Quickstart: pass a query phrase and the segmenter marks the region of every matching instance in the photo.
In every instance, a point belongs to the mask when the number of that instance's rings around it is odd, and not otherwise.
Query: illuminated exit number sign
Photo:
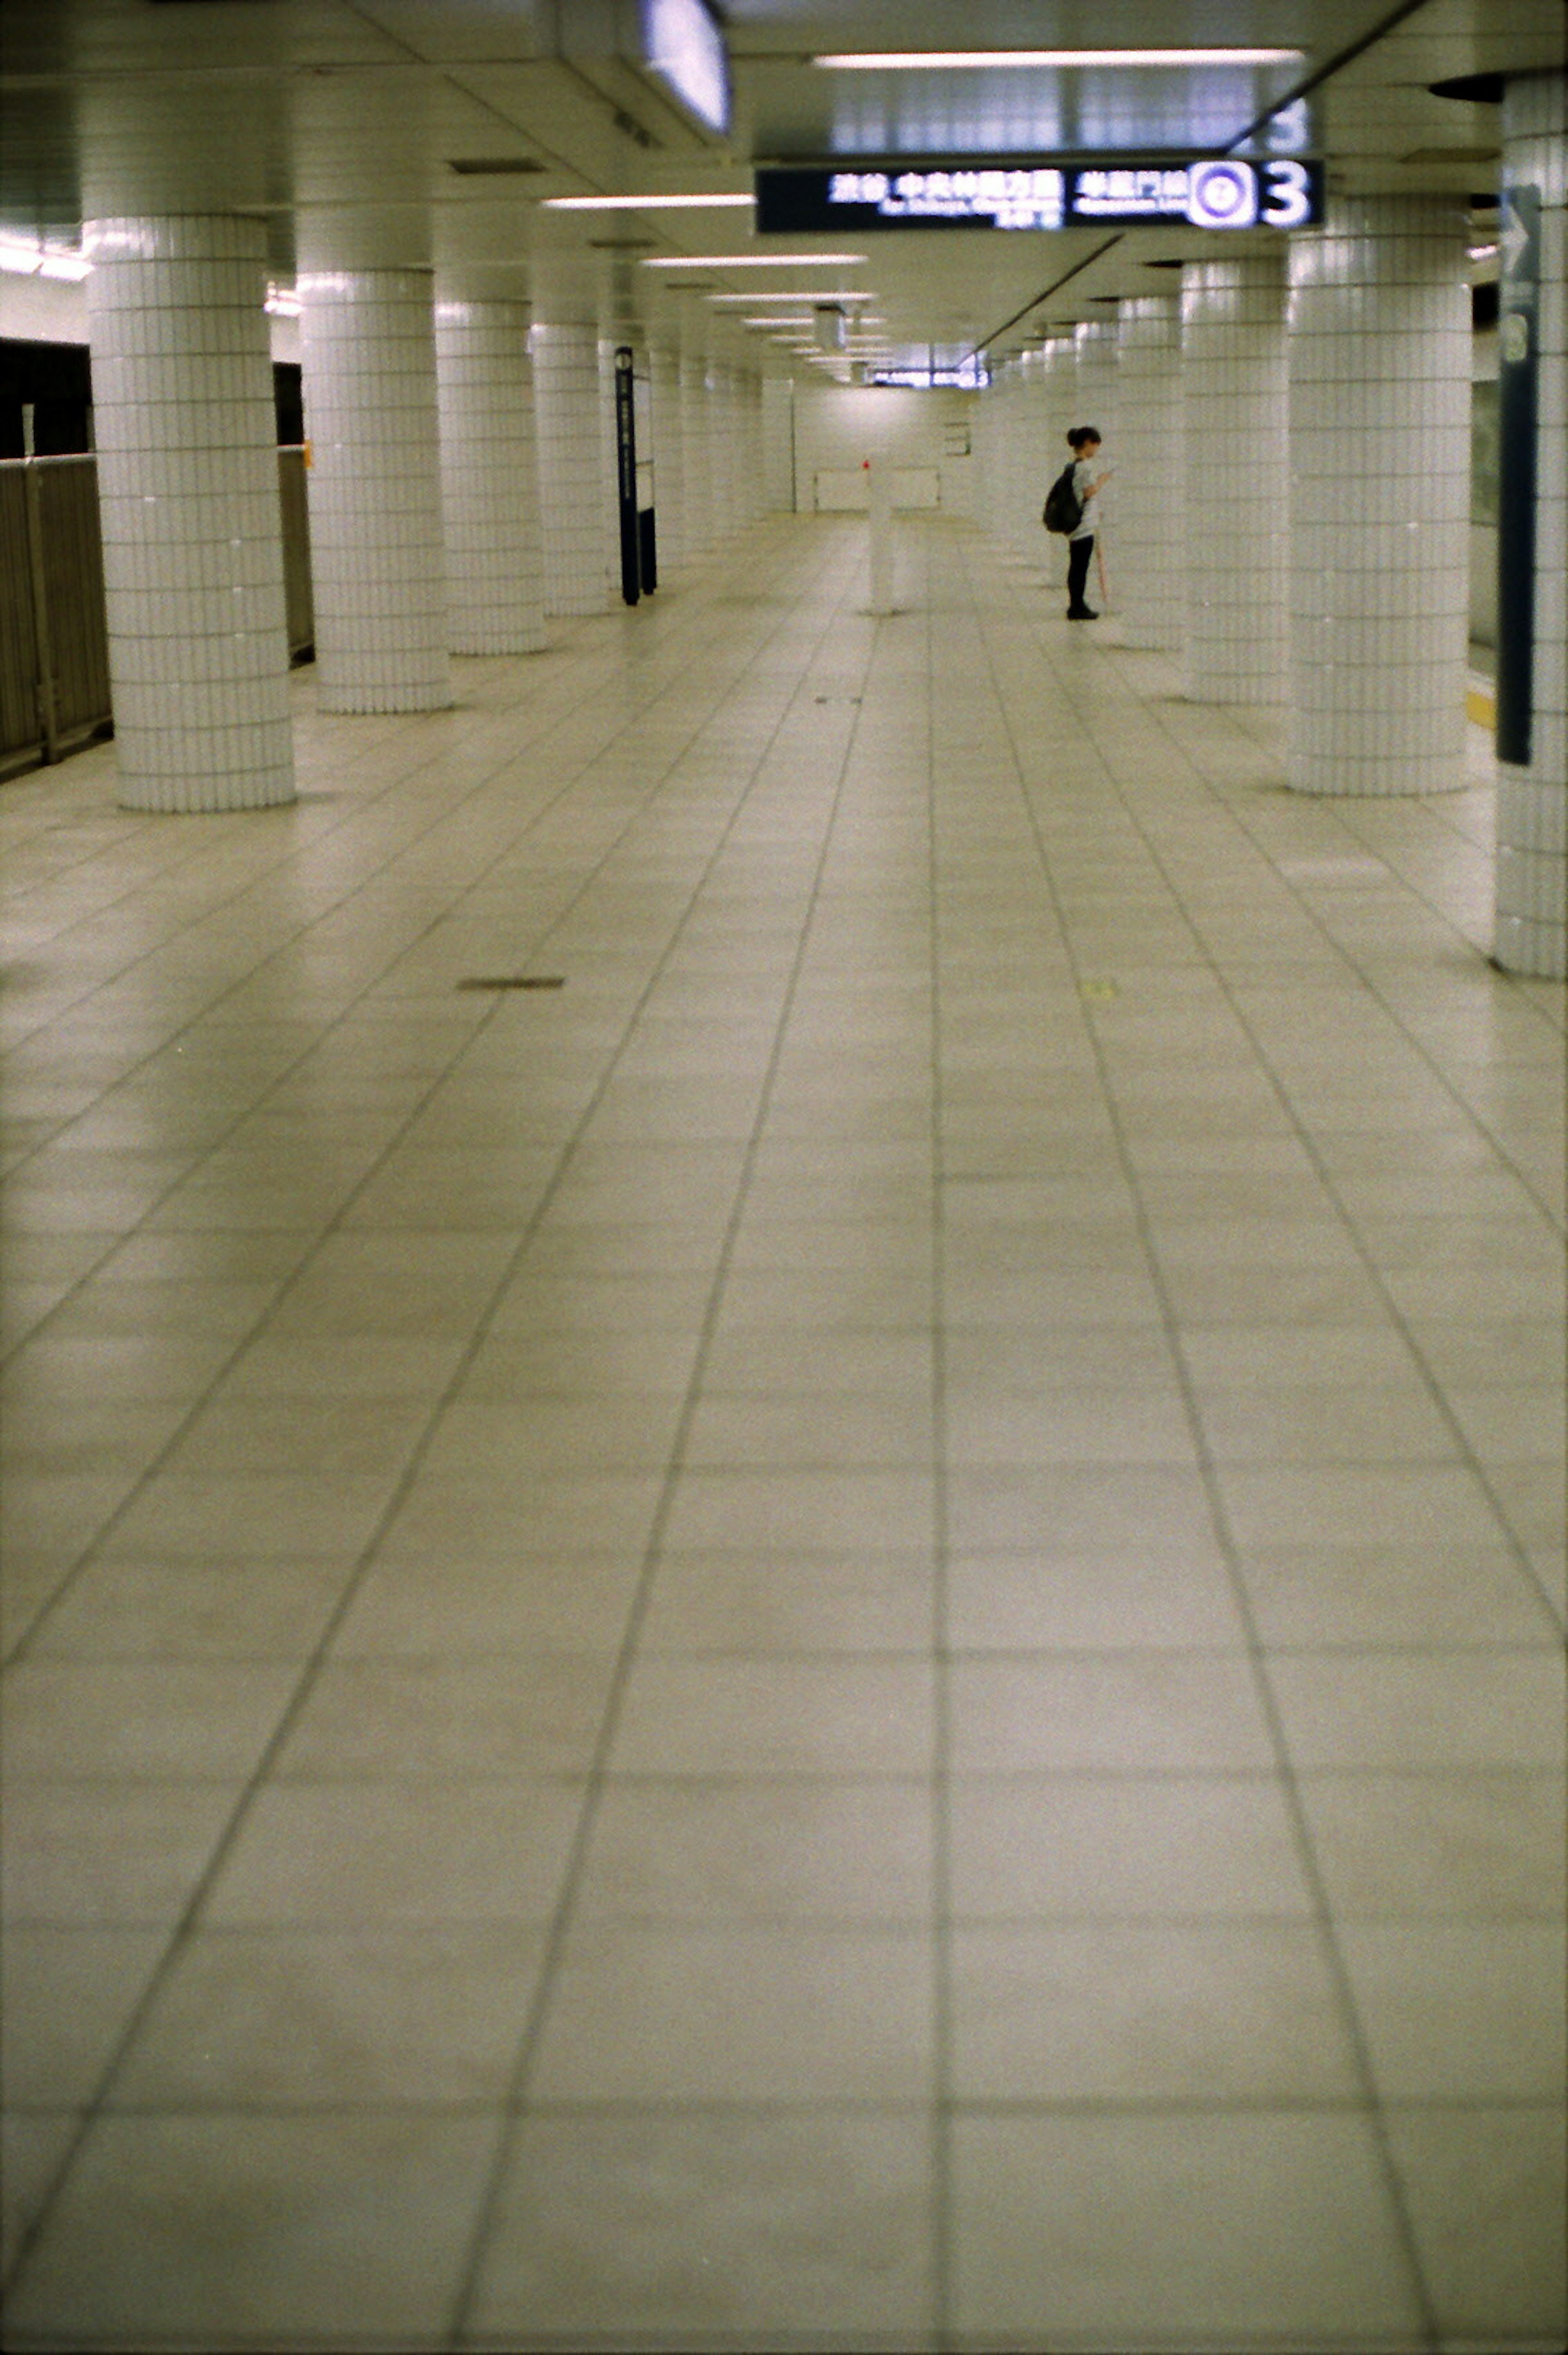
[[[1306,227],[1322,219],[1322,166],[1295,158],[1252,161],[1225,157],[1183,164],[1136,159],[1093,165],[993,167],[959,165],[835,169],[765,168],[756,174],[756,226],[759,232],[863,232],[893,229],[972,229],[1047,231],[1105,222],[1164,224],[1179,221],[1209,229]]]

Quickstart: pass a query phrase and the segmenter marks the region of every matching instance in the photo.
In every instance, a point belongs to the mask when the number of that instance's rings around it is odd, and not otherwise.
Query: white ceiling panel
[[[266,214],[280,272],[301,257],[432,261],[510,291],[657,310],[687,285],[757,295],[759,311],[813,272],[765,273],[642,272],[641,255],[766,250],[743,212],[559,215],[540,209],[550,194],[746,191],[755,160],[858,155],[1029,155],[1130,145],[1221,151],[1285,92],[1310,81],[1313,124],[1334,189],[1423,188],[1480,196],[1496,185],[1498,110],[1432,97],[1433,80],[1563,64],[1563,0],[1430,0],[1400,11],[1388,0],[968,0],[961,11],[938,0],[726,0],[737,116],[728,143],[701,136],[656,83],[596,32],[634,0],[5,0],[0,14],[0,228],[69,239],[86,213],[114,208],[235,209]],[[882,232],[864,240],[865,263],[830,275],[873,300],[901,347],[968,348],[1023,312],[998,349],[1112,295],[1148,289],[1150,265],[1213,249],[1196,230],[1135,229],[1120,232]],[[1302,49],[1299,66],[1192,71],[1090,69],[847,73],[811,65],[818,51],[930,49],[961,37],[966,48],[1239,44]]]

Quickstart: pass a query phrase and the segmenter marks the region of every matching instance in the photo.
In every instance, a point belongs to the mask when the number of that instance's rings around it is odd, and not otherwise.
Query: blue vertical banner
[[[614,390],[619,535],[623,602],[635,606],[640,599],[642,571],[638,512],[635,391],[633,349],[623,346],[614,352]]]
[[[1501,196],[1499,325],[1499,600],[1496,750],[1499,760],[1528,767],[1531,753],[1536,540],[1541,242],[1541,191],[1534,186],[1505,186]]]

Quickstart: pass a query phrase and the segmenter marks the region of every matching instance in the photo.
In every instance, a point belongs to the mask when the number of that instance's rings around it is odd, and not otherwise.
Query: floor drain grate
[[[517,975],[513,975],[475,976],[460,979],[455,986],[461,991],[545,991],[561,989],[565,985],[565,976]]]

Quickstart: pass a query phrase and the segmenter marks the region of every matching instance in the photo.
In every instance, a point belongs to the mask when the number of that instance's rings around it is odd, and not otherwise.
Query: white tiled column
[[[999,541],[1005,539],[1008,522],[1011,454],[1011,363],[998,364],[982,405],[986,452],[985,479],[986,485],[985,527],[990,536]]]
[[[794,456],[794,387],[789,378],[769,376],[763,379],[762,393],[762,434],[764,501],[768,511],[779,513],[792,512],[795,503]]]
[[[741,368],[741,505],[747,523],[758,523],[765,510],[765,501],[763,497],[763,387],[754,368]]]
[[[1185,689],[1193,698],[1224,703],[1283,704],[1287,695],[1288,662],[1286,615],[1288,539],[1287,385],[1284,254],[1258,254],[1186,265],[1182,287],[1182,393],[1188,599]]]
[[[299,281],[305,425],[312,454],[308,483],[318,698],[325,709],[341,712],[397,712],[444,708],[452,702],[446,607],[432,274],[424,269],[306,272]]]
[[[667,333],[655,336],[649,349],[650,388],[657,561],[661,574],[686,562],[684,447],[680,402],[678,344]]]
[[[598,338],[598,411],[601,488],[607,604],[612,611],[622,603],[622,564],[620,544],[618,439],[617,435],[615,353],[622,346],[634,349],[634,378],[644,364],[636,351],[636,336],[625,323],[602,323]]]
[[[87,288],[119,797],[126,807],[160,812],[223,811],[275,805],[294,799],[274,409],[265,312],[265,229],[252,220],[193,216],[162,218],[104,218],[87,222],[83,240],[95,263]]]
[[[1102,318],[1078,324],[1073,338],[1077,374],[1075,395],[1078,413],[1071,424],[1093,426],[1100,433],[1108,461],[1117,434],[1119,404],[1116,373],[1117,325],[1114,314]]]
[[[1559,73],[1520,77],[1507,83],[1504,103],[1504,185],[1535,186],[1541,194],[1541,273],[1537,336],[1538,400],[1536,473],[1534,611],[1530,764],[1499,761],[1495,957],[1509,971],[1542,978],[1568,978],[1568,77]]]
[[[1072,454],[1066,441],[1067,432],[1080,421],[1077,413],[1078,384],[1077,348],[1072,335],[1063,334],[1048,336],[1041,347],[1043,383],[1042,427],[1046,456],[1050,461],[1048,480],[1053,480]]]
[[[738,502],[737,402],[733,370],[728,360],[715,357],[709,367],[709,410],[714,453],[713,477],[713,504],[716,540],[721,544],[731,538],[739,525]]]
[[[1463,211],[1452,198],[1409,195],[1338,200],[1324,227],[1292,239],[1289,267],[1290,585],[1291,692],[1287,782],[1303,793],[1368,794],[1452,791],[1464,785],[1468,623],[1470,324]]]
[[[1042,436],[1040,418],[1040,372],[1037,357],[1025,352],[1009,368],[1008,420],[1008,487],[1004,538],[1013,556],[1025,564],[1039,560],[1039,505],[1044,492],[1037,500]]]
[[[598,336],[592,324],[536,324],[531,334],[546,613],[560,616],[604,613],[610,607],[609,556],[613,521],[605,485]]]
[[[683,321],[680,354],[680,407],[687,508],[687,550],[688,561],[710,552],[716,538],[714,506],[714,453],[708,381],[707,346],[701,321]]]
[[[435,313],[442,485],[451,647],[458,654],[517,654],[541,650],[546,644],[528,319],[525,305],[511,302],[442,299]]]
[[[1118,313],[1118,426],[1116,499],[1117,601],[1125,642],[1132,647],[1179,651],[1185,635],[1186,553],[1184,536],[1180,305],[1176,294],[1128,297]]]

